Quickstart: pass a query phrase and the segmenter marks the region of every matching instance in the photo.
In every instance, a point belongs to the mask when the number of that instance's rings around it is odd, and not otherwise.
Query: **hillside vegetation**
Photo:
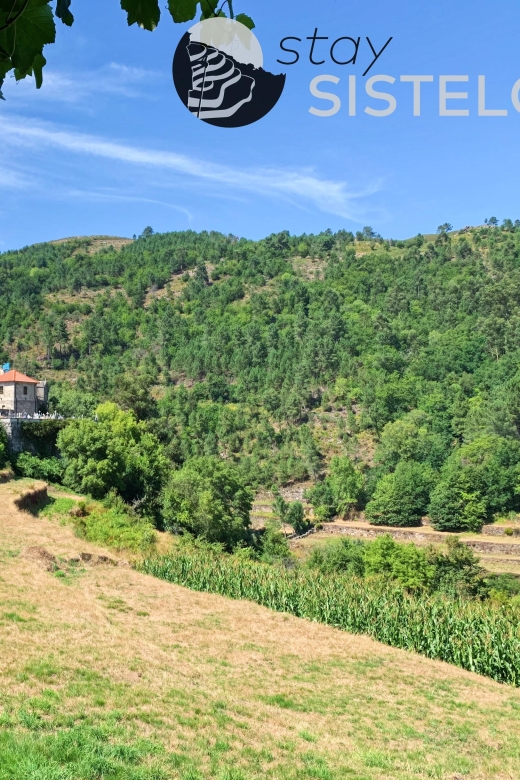
[[[381,645],[373,640],[269,610],[255,604],[187,590],[114,563],[114,553],[74,537],[70,528],[53,519],[20,513],[11,500],[31,486],[17,482],[0,485],[0,780],[93,780],[101,777],[113,780],[369,780],[517,780],[520,757],[520,691],[454,667]]]
[[[309,478],[320,484],[311,497],[319,519],[365,507],[370,522],[414,525],[427,511],[440,530],[478,530],[483,523],[519,509],[520,391],[520,224],[506,220],[503,226],[486,226],[453,235],[444,228],[428,242],[422,235],[405,242],[385,242],[368,229],[356,239],[346,231],[294,237],[285,232],[256,242],[218,234],[189,232],[154,235],[150,228],[131,244],[101,247],[88,238],[38,245],[0,254],[0,358],[31,374],[52,378],[51,408],[66,416],[92,415],[99,402],[110,400],[135,413],[139,421],[139,457],[161,445],[166,471],[200,456],[216,456],[236,465],[245,483],[253,487]],[[324,478],[334,455],[340,456],[337,470],[345,475],[345,456],[357,469],[347,488],[337,490]],[[150,506],[157,487],[142,482],[126,495],[159,516],[162,510]],[[125,486],[83,481],[70,467],[68,483],[100,493],[114,486],[125,495]]]

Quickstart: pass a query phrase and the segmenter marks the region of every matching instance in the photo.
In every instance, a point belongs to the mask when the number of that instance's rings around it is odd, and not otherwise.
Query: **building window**
[[[28,390],[27,386],[24,386],[23,389],[23,395],[27,395],[28,394]]]
[[[0,386],[0,395],[3,395],[4,391],[4,387],[2,386]]]

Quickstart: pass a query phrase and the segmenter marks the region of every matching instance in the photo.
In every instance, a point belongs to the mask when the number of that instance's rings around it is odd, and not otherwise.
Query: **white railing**
[[[64,419],[63,416],[56,413],[48,414],[50,413],[35,413],[32,415],[25,413],[15,413],[9,410],[0,410],[0,418],[9,419],[20,419],[24,420],[33,421]]]

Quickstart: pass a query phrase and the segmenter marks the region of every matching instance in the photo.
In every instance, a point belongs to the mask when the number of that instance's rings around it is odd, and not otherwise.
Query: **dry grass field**
[[[374,641],[270,611],[257,605],[190,591],[135,572],[129,565],[82,561],[79,553],[118,558],[115,554],[75,538],[70,527],[17,510],[13,501],[26,483],[0,484],[0,780],[260,780],[410,780],[415,777],[455,780],[517,780],[520,776],[520,692],[467,672],[378,644]]]

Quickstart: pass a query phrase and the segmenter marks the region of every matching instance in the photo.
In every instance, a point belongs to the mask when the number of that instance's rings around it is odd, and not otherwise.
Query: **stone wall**
[[[7,434],[11,451],[15,454],[22,452],[24,448],[23,446],[22,425],[21,427],[22,420],[15,418],[0,418],[0,423],[4,428]]]
[[[51,457],[57,455],[56,448],[56,439],[60,430],[67,424],[66,420],[43,419],[5,418],[0,418],[0,423],[6,431],[11,452],[16,455],[22,452],[29,452],[40,457]]]
[[[377,537],[390,534],[395,540],[414,541],[425,543],[438,541],[438,539],[430,533],[422,533],[419,531],[414,531],[396,530],[388,528],[365,528],[354,526],[339,526],[332,524],[323,524],[322,530],[327,533],[338,535],[346,535],[359,538],[377,538]]]
[[[520,537],[520,527],[511,527],[501,526],[485,525],[482,529],[482,534],[489,536],[503,536]]]
[[[438,543],[444,541],[437,535],[415,531],[398,530],[386,528],[366,528],[342,526],[331,524],[324,524],[322,530],[327,533],[338,535],[346,535],[352,537],[373,539],[385,534],[389,534],[396,540],[416,542],[420,544],[427,543]],[[474,540],[461,538],[461,541],[469,547],[477,552],[520,557],[520,544]]]

